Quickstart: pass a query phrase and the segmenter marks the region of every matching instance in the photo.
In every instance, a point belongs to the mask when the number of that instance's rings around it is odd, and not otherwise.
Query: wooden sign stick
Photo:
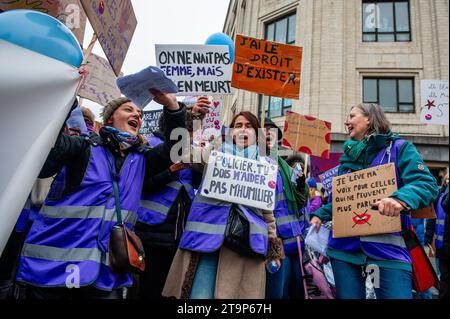
[[[86,52],[83,58],[81,65],[86,65],[88,59],[91,54],[93,48],[97,40],[97,36],[96,33],[94,33],[88,46],[86,50]],[[79,99],[79,103],[80,107],[81,107],[84,100],[81,96]]]
[[[310,157],[309,154],[305,154],[304,172],[305,179],[306,178],[308,178],[307,174],[308,172],[308,166]]]
[[[266,95],[263,95],[262,98],[262,103],[261,120],[261,128],[264,128],[265,121],[266,105]]]

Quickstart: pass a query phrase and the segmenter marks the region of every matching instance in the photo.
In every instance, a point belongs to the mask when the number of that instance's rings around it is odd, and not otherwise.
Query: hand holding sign
[[[375,203],[374,203],[372,207],[376,207],[382,216],[383,215],[392,217],[396,217],[399,216],[401,211],[405,209],[405,206],[404,206],[397,200],[393,198],[388,197],[381,200]]]
[[[154,89],[150,89],[149,91],[154,97],[154,101],[160,104],[165,106],[170,110],[176,110],[179,108],[178,103],[176,97],[176,95],[172,93],[165,93],[158,91]]]
[[[209,113],[211,105],[211,101],[205,96],[200,96],[197,100],[192,110],[194,114],[195,113],[198,113],[205,114]]]

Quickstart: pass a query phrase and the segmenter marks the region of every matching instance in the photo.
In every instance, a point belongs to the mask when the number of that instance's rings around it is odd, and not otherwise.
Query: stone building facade
[[[283,42],[303,47],[300,100],[269,99],[268,115],[282,128],[284,121],[283,111],[288,110],[314,116],[332,123],[332,152],[340,152],[346,136],[344,122],[350,107],[364,101],[374,100],[382,105],[388,105],[387,115],[393,126],[393,130],[414,143],[436,177],[444,175],[449,162],[449,126],[421,124],[420,119],[420,81],[424,79],[434,79],[449,80],[449,0],[394,0],[390,1],[348,0],[230,0],[223,31],[233,38],[237,34]],[[229,122],[234,113],[244,110],[250,110],[256,114],[261,108],[261,95],[237,89],[235,94],[225,99],[225,122]]]

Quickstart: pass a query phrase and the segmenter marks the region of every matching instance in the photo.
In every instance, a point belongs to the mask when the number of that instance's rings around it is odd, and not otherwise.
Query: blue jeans
[[[298,254],[286,255],[286,258],[281,260],[281,267],[279,271],[273,274],[266,272],[266,299],[303,299],[304,295],[302,278],[298,256]]]
[[[214,299],[214,295],[219,254],[218,251],[213,253],[206,253],[200,255],[190,294],[189,299]]]
[[[331,263],[335,279],[337,299],[365,299],[366,295],[366,287],[365,285],[366,277],[362,275],[365,270],[365,266],[360,266],[331,258]],[[394,269],[379,267],[380,271],[379,276],[379,288],[375,287],[375,291],[377,299],[412,299],[412,273],[406,270]]]

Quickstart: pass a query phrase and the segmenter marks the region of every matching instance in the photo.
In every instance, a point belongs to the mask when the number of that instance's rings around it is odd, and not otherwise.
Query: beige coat
[[[264,260],[243,256],[223,246],[220,249],[215,289],[215,299],[263,299],[265,296],[266,273]],[[174,297],[180,299],[188,299],[195,274],[199,253],[180,249],[178,249],[173,261],[163,290],[162,295],[166,297]],[[262,211],[269,230],[269,256],[274,257],[281,257],[282,253],[282,243],[276,237],[276,227],[273,212],[269,211]]]

